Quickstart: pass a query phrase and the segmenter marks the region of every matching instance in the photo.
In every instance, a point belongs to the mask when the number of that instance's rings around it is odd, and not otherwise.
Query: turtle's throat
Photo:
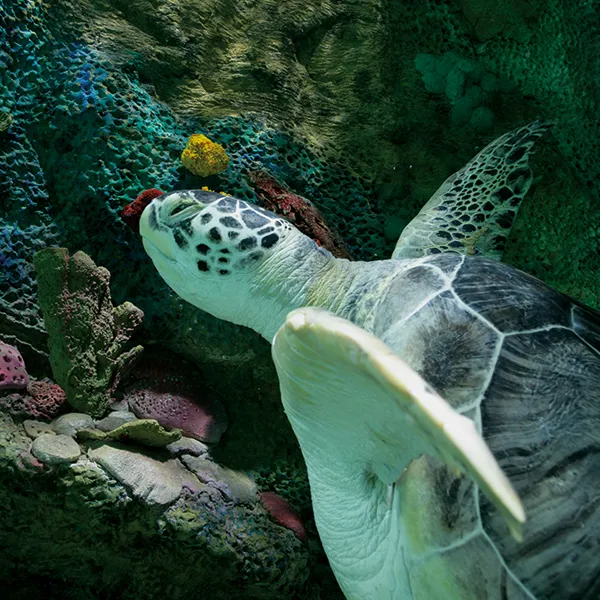
[[[319,247],[309,238],[296,231],[288,238],[283,240],[277,250],[260,266],[259,271],[253,279],[250,300],[244,324],[258,332],[270,342],[290,311],[303,306],[318,306],[335,311],[341,305],[352,280],[352,263],[344,259],[337,259],[328,252]]]

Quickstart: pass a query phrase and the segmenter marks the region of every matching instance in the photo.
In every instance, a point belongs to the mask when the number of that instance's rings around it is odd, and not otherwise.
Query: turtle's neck
[[[401,266],[400,261],[384,260],[366,263],[333,257],[329,252],[321,248],[299,231],[295,231],[261,266],[252,279],[250,296],[244,304],[243,317],[238,323],[251,327],[270,342],[290,311],[303,306],[314,306],[326,309],[353,322],[366,329],[371,330],[372,318],[380,292],[388,286],[390,278],[396,274]]]
[[[357,263],[335,258],[327,251],[316,245],[314,241],[299,232],[284,241],[278,251],[265,260],[252,282],[252,287],[249,301],[246,305],[247,311],[244,316],[243,324],[252,328],[270,342],[290,311],[301,306],[318,306],[332,311],[338,314],[358,273]]]

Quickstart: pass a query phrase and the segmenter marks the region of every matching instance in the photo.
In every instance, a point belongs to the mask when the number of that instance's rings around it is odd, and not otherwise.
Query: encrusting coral
[[[34,261],[38,282],[38,297],[48,334],[49,356],[54,378],[66,393],[69,404],[77,410],[99,418],[108,410],[114,390],[139,357],[143,349],[140,345],[126,350],[129,340],[142,321],[143,312],[128,301],[113,308],[109,289],[110,273],[105,268],[96,266],[90,257],[81,251],[69,256],[68,250],[61,248],[49,248],[36,253]]]
[[[229,158],[224,148],[220,145],[212,141],[202,134],[193,134],[189,139],[186,147],[181,156],[181,161],[184,167],[194,174],[204,178],[221,172],[225,170],[229,163]]]

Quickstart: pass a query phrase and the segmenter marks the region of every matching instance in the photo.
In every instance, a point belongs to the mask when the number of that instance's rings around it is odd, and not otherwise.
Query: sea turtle
[[[277,215],[227,195],[196,190],[167,193],[154,198],[144,210],[139,224],[144,246],[161,276],[180,297],[217,317],[251,327],[272,342],[286,412],[298,439],[308,468],[316,523],[331,565],[346,598],[366,600],[500,600],[509,599],[598,600],[600,586],[600,315],[550,288],[540,281],[498,261],[518,205],[533,180],[527,159],[533,143],[550,125],[537,121],[496,139],[443,185],[403,233],[391,259],[362,263],[335,258]],[[497,464],[504,470],[523,502],[527,515],[522,544],[509,535],[503,521],[505,517],[517,538],[524,518],[521,505]],[[456,466],[469,476],[457,476]]]

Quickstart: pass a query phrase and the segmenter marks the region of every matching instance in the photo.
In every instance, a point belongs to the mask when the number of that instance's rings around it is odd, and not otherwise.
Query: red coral
[[[49,420],[54,418],[66,410],[68,406],[65,393],[59,385],[46,381],[33,381],[28,384],[27,392],[15,393],[0,397],[0,408],[15,416],[19,416]]]
[[[139,233],[139,223],[143,211],[150,203],[155,198],[164,194],[161,190],[154,188],[141,192],[134,201],[123,208],[120,215],[122,220],[136,233]]]
[[[307,199],[293,193],[271,175],[264,171],[251,171],[247,174],[254,187],[260,202],[263,207],[285,218],[321,246],[325,248],[337,257],[351,259],[351,256],[341,236],[328,226],[317,208]]]
[[[0,390],[13,389],[26,389],[29,382],[29,378],[26,371],[24,361],[19,351],[11,345],[0,342]]]
[[[278,495],[272,492],[261,492],[260,497],[263,505],[277,523],[293,531],[300,540],[306,541],[307,537],[306,531],[302,521],[299,515],[291,506],[288,502]]]
[[[32,417],[52,419],[65,411],[68,407],[66,395],[62,388],[58,385],[50,382],[42,381],[30,382],[28,389],[28,397],[26,400],[26,410]]]
[[[221,403],[206,390],[198,373],[194,371],[182,361],[171,358],[145,357],[131,375],[135,383],[128,387],[124,397],[130,408],[138,417],[155,419],[164,427],[181,429],[184,435],[208,443],[217,443],[226,429],[228,422],[227,416]]]

